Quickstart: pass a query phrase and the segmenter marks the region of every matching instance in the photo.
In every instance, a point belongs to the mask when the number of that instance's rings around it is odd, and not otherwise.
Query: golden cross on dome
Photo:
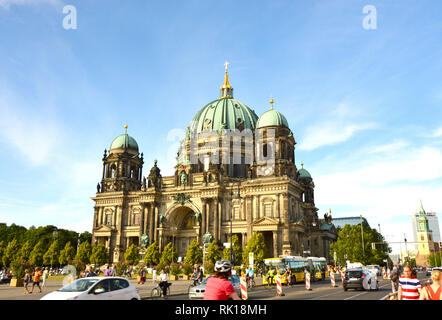
[[[274,101],[273,97],[272,97],[269,102],[270,102],[271,106],[271,109],[273,109],[273,105]]]
[[[304,164],[302,161],[301,163],[302,169]]]
[[[224,64],[225,68],[225,72],[227,73],[228,71],[228,65],[230,64],[227,60]]]
[[[127,134],[127,130],[128,126],[127,124],[124,126],[125,130],[125,134]]]

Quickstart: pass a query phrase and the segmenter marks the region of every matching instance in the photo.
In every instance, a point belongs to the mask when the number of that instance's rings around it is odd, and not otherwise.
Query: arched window
[[[268,146],[267,144],[263,144],[263,157],[266,158],[268,154]]]
[[[115,178],[116,172],[116,166],[114,165],[112,165],[111,170],[111,178]]]

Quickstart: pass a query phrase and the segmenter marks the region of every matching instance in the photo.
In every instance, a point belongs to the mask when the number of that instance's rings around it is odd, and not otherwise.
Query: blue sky
[[[420,199],[428,211],[442,212],[442,80],[442,25],[440,1],[337,1],[120,1],[0,0],[0,221],[27,226],[52,224],[77,231],[91,230],[93,211],[92,197],[102,173],[101,154],[128,123],[128,133],[136,139],[145,158],[144,172],[148,171],[156,158],[164,176],[172,173],[180,135],[200,108],[218,97],[226,60],[230,62],[229,74],[235,97],[253,109],[259,116],[269,108],[268,100],[273,95],[276,108],[286,116],[297,142],[295,157],[298,168],[302,160],[314,179],[316,204],[321,215],[331,207],[334,217],[364,215],[374,228],[379,224],[387,239],[398,241],[405,233],[411,239],[411,214],[418,209]],[[377,14],[377,30],[363,29],[363,7],[374,4]],[[64,5],[74,5],[77,11],[77,30],[63,29]]]

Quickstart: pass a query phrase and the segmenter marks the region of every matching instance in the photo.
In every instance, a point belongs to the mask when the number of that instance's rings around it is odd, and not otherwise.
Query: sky
[[[102,155],[115,137],[123,133],[125,123],[144,154],[144,174],[157,158],[163,176],[173,174],[179,139],[197,111],[210,101],[217,99],[224,75],[224,62],[229,61],[229,80],[234,89],[234,97],[253,109],[259,115],[269,109],[269,99],[273,96],[275,109],[285,115],[296,139],[295,160],[299,169],[301,161],[315,181],[315,203],[320,217],[331,208],[333,217],[365,216],[372,228],[379,228],[388,241],[412,240],[411,219],[421,200],[426,211],[442,213],[442,25],[440,1],[383,0],[253,1],[196,1],[0,0],[0,221],[30,227],[50,224],[80,232],[91,231],[94,204],[90,197],[94,196],[102,174]],[[72,20],[72,10],[65,6],[74,6],[77,21]],[[376,10],[363,11],[367,5]]]

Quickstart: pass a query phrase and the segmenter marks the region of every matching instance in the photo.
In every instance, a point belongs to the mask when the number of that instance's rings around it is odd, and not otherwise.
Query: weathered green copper
[[[287,121],[284,115],[283,115],[272,107],[271,109],[263,113],[259,119],[257,123],[257,128],[269,127],[274,126],[283,126],[289,128],[288,122]]]
[[[125,133],[115,138],[111,144],[110,150],[117,149],[132,149],[137,151],[138,153],[138,145],[135,139]]]

